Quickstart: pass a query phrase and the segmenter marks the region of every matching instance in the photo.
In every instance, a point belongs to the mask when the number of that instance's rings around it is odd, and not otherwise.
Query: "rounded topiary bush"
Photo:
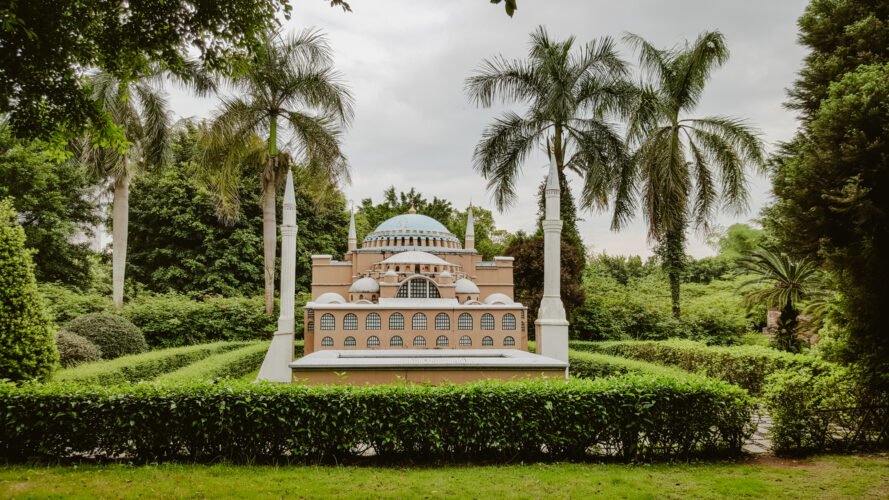
[[[147,350],[146,340],[141,330],[126,318],[113,314],[102,312],[83,315],[72,320],[65,326],[66,330],[81,336],[92,342],[101,350],[102,356],[106,359],[111,359],[130,354],[136,354]]]
[[[89,340],[72,332],[65,330],[60,330],[56,336],[56,343],[60,358],[60,362],[63,367],[70,367],[75,366],[81,363],[100,360],[102,357],[102,353],[98,346]]]

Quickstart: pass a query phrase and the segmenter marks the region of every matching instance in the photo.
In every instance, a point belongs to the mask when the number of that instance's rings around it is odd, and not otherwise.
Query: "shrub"
[[[817,373],[808,368],[776,372],[768,377],[764,397],[772,419],[771,437],[773,448],[778,453],[792,453],[838,451],[889,446],[889,395],[873,391],[850,370],[838,366],[831,370]]]
[[[203,382],[169,385],[154,383],[107,387],[53,384],[0,385],[0,453],[13,461],[42,456],[56,459],[69,456],[122,457],[142,462],[183,459],[200,462],[227,460],[238,462],[273,461],[340,461],[369,455],[388,460],[505,460],[601,456],[614,456],[626,460],[644,460],[660,457],[684,458],[709,453],[738,454],[748,433],[753,400],[741,389],[722,382],[702,378],[683,380],[634,374],[594,380],[533,380],[517,382],[488,381],[462,385],[399,384],[374,386],[315,386],[260,384],[243,381]]]
[[[116,359],[81,365],[70,369],[62,370],[56,374],[55,379],[59,381],[66,381],[99,384],[111,384],[151,380],[168,372],[176,370],[210,356],[246,346],[244,342],[218,342],[207,344],[167,349],[120,357]]]
[[[101,359],[101,350],[94,344],[85,338],[74,333],[64,330],[60,330],[56,335],[56,343],[60,359],[60,364],[64,367],[72,367],[85,362],[97,361]]]
[[[121,356],[143,352],[148,349],[144,336],[141,330],[126,318],[114,314],[101,312],[103,313],[93,313],[77,317],[69,322],[65,329],[89,340],[99,347],[105,359],[113,359]]]
[[[574,341],[570,343],[572,349],[606,354],[674,366],[688,371],[701,373],[709,377],[717,378],[745,388],[752,394],[757,395],[761,393],[766,376],[777,371],[785,369],[797,369],[807,367],[818,373],[829,370],[833,365],[811,356],[787,353],[766,347],[752,345],[734,346],[709,346],[693,341],[673,339],[665,341],[636,341],[590,342]]]
[[[230,378],[238,378],[259,369],[268,350],[269,342],[261,341],[244,346],[237,349],[213,355],[174,371],[163,374],[156,379],[160,382],[175,382],[188,380]]]
[[[37,289],[31,252],[25,248],[25,234],[23,229],[15,220],[16,214],[9,199],[0,200],[0,379],[20,380],[47,377],[58,359],[51,322],[43,307],[43,303]]]
[[[58,328],[78,316],[92,313],[105,311],[111,309],[112,304],[109,296],[95,293],[81,293],[58,284],[40,283],[38,287],[40,293],[43,297],[48,311]]]
[[[696,377],[697,375],[683,370],[662,365],[597,353],[576,351],[571,351],[569,359],[569,374],[581,378],[594,378],[621,375],[628,373],[638,373],[669,377],[677,377],[681,378]]]
[[[276,329],[276,315],[265,315],[262,297],[208,298],[204,300],[193,300],[181,295],[167,294],[141,297],[131,302],[122,310],[122,314],[142,329],[148,344],[154,348],[200,344],[213,341],[268,340]],[[297,331],[301,332],[301,322],[297,327]]]

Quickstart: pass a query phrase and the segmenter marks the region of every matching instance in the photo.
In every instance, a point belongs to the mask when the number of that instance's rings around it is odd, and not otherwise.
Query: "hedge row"
[[[761,394],[767,376],[778,371],[786,369],[797,370],[807,368],[816,373],[823,373],[831,370],[835,366],[812,356],[788,353],[766,347],[749,345],[725,347],[721,346],[710,346],[689,340],[669,340],[665,341],[622,341],[596,342],[574,341],[570,342],[570,348],[576,350],[594,352],[674,366],[688,371],[697,372],[732,383],[746,389],[753,395]]]
[[[239,348],[248,344],[244,342],[217,342],[213,343],[160,350],[140,354],[121,357],[117,359],[83,364],[76,367],[59,371],[55,376],[56,380],[64,382],[77,382],[101,384],[110,384],[148,380],[168,372],[176,370],[213,355]]]
[[[685,378],[696,376],[691,373],[680,369],[652,363],[597,353],[577,351],[571,351],[569,358],[569,375],[581,378],[594,378],[621,375],[628,373],[640,373],[660,376]]]
[[[594,380],[497,382],[489,381],[460,385],[301,386],[231,381],[168,385],[153,383],[105,387],[57,384],[0,385],[0,453],[11,460],[56,459],[67,457],[122,458],[141,462],[175,460],[210,462],[223,459],[237,462],[340,461],[373,455],[384,460],[497,460],[583,458],[591,455],[641,461],[656,458],[686,458],[703,454],[738,454],[748,433],[753,400],[743,390],[726,383],[702,378],[685,380],[634,374]]]
[[[269,342],[264,341],[252,343],[237,349],[210,356],[176,370],[165,373],[154,379],[160,382],[170,382],[203,379],[238,378],[257,370],[261,366],[269,346]]]
[[[777,372],[769,377],[765,388],[764,399],[773,421],[771,436],[773,448],[778,453],[794,453],[840,451],[880,448],[885,449],[889,444],[889,394],[875,390],[848,369],[838,367],[827,372],[816,373],[809,369]]]

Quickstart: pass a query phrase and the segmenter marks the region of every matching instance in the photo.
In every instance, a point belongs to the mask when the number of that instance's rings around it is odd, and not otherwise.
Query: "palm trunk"
[[[798,319],[799,313],[789,299],[783,308],[782,308],[775,335],[775,342],[779,349],[790,352],[799,352],[801,343],[797,335]]]
[[[665,237],[663,259],[663,267],[667,274],[669,279],[672,311],[674,318],[679,319],[681,314],[680,303],[680,291],[681,273],[684,263],[684,231],[680,229],[667,232]]]
[[[112,209],[112,261],[113,301],[114,306],[120,309],[123,305],[128,229],[128,188],[129,176],[125,174],[114,180],[114,185]]]
[[[261,179],[262,185],[262,197],[263,227],[265,308],[265,314],[273,314],[274,307],[275,266],[277,239],[276,216],[276,187],[277,163],[276,133],[277,129],[276,117],[273,113],[270,118],[269,159],[271,166],[270,171],[265,171]]]

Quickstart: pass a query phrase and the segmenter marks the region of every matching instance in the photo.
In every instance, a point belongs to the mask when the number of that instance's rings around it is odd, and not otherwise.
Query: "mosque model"
[[[474,228],[472,208],[468,212],[465,246],[437,220],[417,213],[412,207],[409,213],[387,219],[364,238],[361,248],[357,248],[354,215],[350,222],[348,248],[344,261],[335,261],[328,255],[312,255],[312,300],[304,308],[305,354],[327,349],[487,349],[495,348],[527,350],[526,307],[513,300],[513,257],[496,257],[490,262],[484,261],[474,248]]]
[[[343,261],[334,261],[331,255],[312,255],[312,299],[303,307],[304,331],[304,356],[294,361],[296,225],[292,175],[288,172],[283,206],[280,313],[277,328],[257,379],[281,383],[352,384],[409,382],[424,383],[460,383],[476,380],[539,377],[566,378],[568,367],[568,325],[559,295],[560,242],[559,191],[555,162],[551,162],[546,189],[546,216],[542,225],[545,233],[544,292],[536,322],[537,354],[528,353],[527,307],[514,301],[513,257],[494,257],[493,261],[484,261],[475,249],[472,207],[468,210],[465,245],[440,222],[414,211],[387,219],[366,236],[358,249],[354,215],[350,219],[347,250]]]

